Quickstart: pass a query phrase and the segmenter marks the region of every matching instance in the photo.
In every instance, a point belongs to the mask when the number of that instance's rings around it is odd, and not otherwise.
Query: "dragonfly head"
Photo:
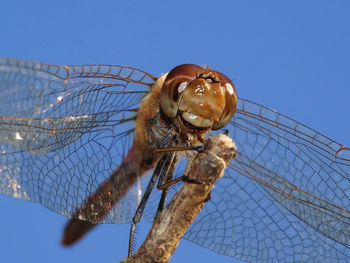
[[[222,128],[230,121],[234,114],[237,102],[237,96],[235,88],[233,84],[224,74],[192,64],[184,64],[176,67],[170,71],[164,81],[161,93],[161,100],[160,105],[162,110],[170,119],[174,119],[176,116],[180,116],[184,121],[195,127],[202,129],[211,129],[216,130]]]

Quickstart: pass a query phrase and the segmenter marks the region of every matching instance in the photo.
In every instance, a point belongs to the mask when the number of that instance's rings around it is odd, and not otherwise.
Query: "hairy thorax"
[[[151,87],[149,93],[142,99],[135,123],[135,135],[134,142],[136,158],[139,158],[141,165],[140,170],[140,174],[144,173],[147,170],[153,168],[155,164],[161,156],[161,153],[157,152],[156,149],[161,149],[180,146],[194,146],[202,143],[207,132],[207,130],[196,130],[186,125],[180,117],[170,120],[161,112],[160,106],[161,92],[166,74],[162,74]]]

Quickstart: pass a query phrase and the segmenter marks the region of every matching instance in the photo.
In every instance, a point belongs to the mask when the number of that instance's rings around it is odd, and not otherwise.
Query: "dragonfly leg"
[[[183,175],[179,177],[165,183],[157,187],[158,190],[162,190],[166,189],[175,184],[179,182],[183,182],[195,184],[199,184],[201,183],[196,180],[192,179],[190,179],[187,175]]]
[[[184,175],[180,177],[172,180],[171,179],[166,183],[165,183],[162,185],[158,185],[157,188],[158,190],[162,190],[162,194],[160,199],[156,214],[154,219],[157,219],[160,214],[164,208],[164,207],[166,200],[167,195],[169,190],[169,187],[181,181],[194,184],[199,184],[201,183],[193,179],[189,179],[187,175]],[[205,202],[210,200],[210,195],[209,195]]]
[[[164,154],[158,163],[154,171],[145,191],[141,200],[140,204],[139,204],[132,221],[132,224],[130,228],[129,239],[128,254],[129,258],[132,254],[133,248],[134,233],[135,233],[136,226],[139,222],[141,218],[146,205],[150,195],[159,176],[159,174],[161,174],[167,159],[169,154]]]
[[[175,184],[181,181],[184,182],[198,184],[200,183],[196,181],[192,179],[191,179],[186,175],[187,171],[191,165],[190,166],[191,160],[185,172],[185,174],[177,178],[173,179],[173,175],[176,163],[177,163],[176,156],[173,152],[175,160],[171,163],[171,167],[169,164],[169,170],[166,175],[168,176],[160,176],[157,187],[158,190],[162,190],[166,189]],[[180,148],[182,152],[184,150],[189,150],[193,151],[194,150],[200,152],[203,150],[203,145],[199,145],[201,146],[190,147],[190,148],[186,147],[182,147],[172,148],[170,149],[178,149],[176,150],[177,152]],[[157,150],[160,151],[164,151],[169,149],[160,149],[162,150]]]
[[[154,219],[155,220],[157,219],[164,207],[168,193],[169,189],[168,187],[162,187],[165,183],[171,181],[173,177],[174,172],[176,163],[177,163],[177,156],[175,152],[171,153],[173,154],[169,154],[169,157],[166,164],[165,163],[165,167],[167,167],[167,170],[162,170],[164,171],[160,174],[158,183],[157,188],[158,190],[162,190],[162,193],[158,206]]]
[[[169,188],[171,186],[181,181],[184,182],[195,184],[199,184],[201,183],[193,179],[190,179],[187,175],[183,175],[177,178],[173,179],[172,180],[173,177],[175,166],[177,162],[176,156],[173,152],[174,156],[172,161],[171,159],[171,164],[168,166],[169,168],[166,174],[161,173],[159,179],[157,187],[158,190],[162,190],[162,193],[158,207],[155,217],[156,220],[164,208],[164,207]],[[210,200],[210,196],[207,197],[208,201]]]

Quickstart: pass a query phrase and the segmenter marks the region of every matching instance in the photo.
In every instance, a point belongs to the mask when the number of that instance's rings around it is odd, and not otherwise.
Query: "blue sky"
[[[176,65],[184,63],[207,64],[229,76],[236,85],[238,95],[275,109],[345,145],[350,145],[350,117],[349,112],[350,90],[349,80],[350,66],[350,32],[349,1],[258,1],[183,1],[92,1],[5,1],[0,4],[0,56],[20,58],[56,64],[114,64],[134,66],[155,75],[166,72]],[[71,249],[63,249],[59,243],[66,219],[37,204],[0,196],[0,232],[1,262],[117,262],[125,257],[127,249],[128,225],[108,225],[100,226],[84,240]],[[173,257],[172,262],[189,262],[188,256],[194,262],[236,262],[231,258],[221,256],[183,240]]]

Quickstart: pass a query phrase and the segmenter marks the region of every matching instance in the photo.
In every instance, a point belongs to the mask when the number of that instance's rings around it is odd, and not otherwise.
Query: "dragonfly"
[[[67,245],[73,244],[99,223],[131,223],[134,218],[152,174],[159,166],[165,174],[180,174],[194,150],[212,133],[225,132],[235,141],[237,149],[222,178],[217,181],[208,201],[183,238],[218,253],[249,262],[347,262],[350,256],[350,149],[276,111],[237,96],[235,86],[227,76],[210,68],[189,64],[181,65],[158,77],[133,67],[108,65],[61,66],[9,58],[0,58],[0,194],[37,202],[51,210],[70,219],[65,230],[62,242]],[[164,191],[153,191],[144,209],[145,218],[152,220],[157,212],[159,199]]]

